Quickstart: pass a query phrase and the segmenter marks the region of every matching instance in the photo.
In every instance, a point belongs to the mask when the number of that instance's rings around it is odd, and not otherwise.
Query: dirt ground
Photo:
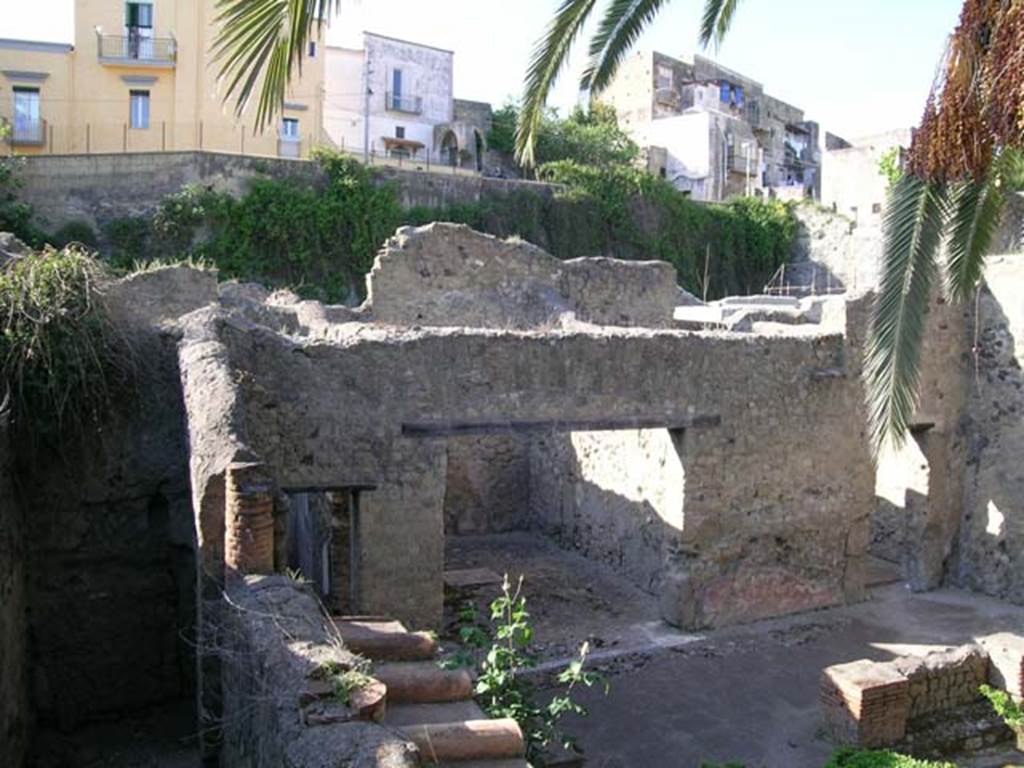
[[[701,634],[686,634],[659,622],[656,599],[631,585],[608,568],[558,548],[544,537],[521,533],[473,537],[454,537],[449,541],[447,569],[487,567],[499,573],[521,574],[545,669],[558,668],[586,638],[596,649],[591,662],[611,680],[611,692],[586,691],[582,697],[592,713],[567,725],[585,751],[589,768],[699,768],[704,763],[737,763],[749,768],[822,768],[834,748],[822,735],[818,696],[820,674],[824,667],[861,658],[885,659],[961,644],[997,631],[1024,632],[1024,608],[950,588],[914,595],[881,567],[870,601],[852,606],[813,612]],[[1024,765],[1024,756],[1002,752],[953,759],[964,768],[999,768]],[[492,587],[478,591],[478,600],[496,591]]]

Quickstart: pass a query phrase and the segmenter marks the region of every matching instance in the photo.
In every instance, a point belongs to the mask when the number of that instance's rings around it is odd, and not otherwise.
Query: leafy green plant
[[[902,148],[898,146],[894,146],[882,154],[879,160],[879,173],[886,178],[890,187],[897,183],[904,173],[902,158],[903,154]]]
[[[1009,727],[1015,730],[1024,729],[1024,707],[1017,703],[1007,691],[1001,690],[985,684],[979,689],[983,696],[989,700],[995,711]]]
[[[530,651],[534,637],[520,578],[514,591],[506,574],[503,580],[501,595],[490,604],[490,624],[480,622],[476,607],[473,603],[466,603],[460,611],[460,640],[472,649],[486,652],[479,666],[475,693],[478,703],[491,717],[516,719],[522,729],[527,746],[527,758],[533,765],[544,765],[546,748],[556,743],[567,749],[576,749],[575,739],[561,730],[559,723],[567,714],[586,715],[587,709],[574,698],[574,690],[579,684],[587,688],[602,684],[607,694],[608,684],[603,677],[584,668],[590,650],[587,642],[581,646],[578,657],[556,677],[560,690],[545,704],[539,702],[540,694],[535,685],[524,676],[525,671],[537,664]],[[454,665],[464,664],[473,657],[466,652]]]
[[[77,243],[95,251],[98,244],[96,232],[88,222],[83,220],[70,220],[55,231],[52,240],[55,246],[62,248],[73,243]]]
[[[19,161],[11,158],[0,158],[0,231],[10,232],[28,245],[34,248],[42,248],[47,242],[46,234],[33,222],[33,210],[30,205],[20,200],[18,195],[22,184],[18,176]]]
[[[370,674],[371,668],[369,662],[364,660],[356,666],[347,666],[335,660],[331,660],[320,664],[311,675],[314,679],[320,679],[328,681],[333,685],[335,700],[339,703],[347,706],[351,700],[352,693],[373,683],[374,679]]]
[[[841,748],[834,753],[824,768],[956,768],[955,763],[936,761],[924,760],[886,750],[868,750],[853,748]]]
[[[0,272],[0,384],[13,397],[13,410],[19,433],[31,439],[77,432],[89,424],[97,422],[119,396],[130,388],[136,370],[133,348],[111,323],[100,297],[106,276],[103,266],[92,255],[74,246],[59,251],[48,248],[10,261]]]

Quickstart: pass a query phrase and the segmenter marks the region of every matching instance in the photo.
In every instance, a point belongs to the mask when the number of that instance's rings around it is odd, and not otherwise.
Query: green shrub
[[[866,750],[851,748],[843,748],[835,752],[824,768],[956,768],[955,763],[924,760],[885,750]]]
[[[48,242],[44,232],[33,223],[33,208],[18,199],[18,192],[21,187],[21,182],[17,175],[18,161],[8,158],[0,158],[0,231],[10,232],[31,247],[40,248]]]
[[[1024,729],[1024,708],[1014,700],[1008,692],[985,684],[981,686],[979,690],[991,703],[995,711],[1009,727],[1015,730]]]
[[[98,244],[97,235],[93,228],[86,220],[71,220],[57,229],[52,238],[53,244],[59,248],[63,248],[72,243],[78,243],[91,249],[95,250]]]
[[[128,342],[114,329],[99,298],[100,287],[105,278],[103,266],[89,253],[72,247],[59,251],[49,249],[9,261],[0,272],[0,388],[11,394],[15,424],[18,432],[32,440],[62,434],[73,434],[99,419],[115,399],[129,387],[134,371],[134,358]]]
[[[105,237],[109,245],[103,257],[113,266],[119,269],[130,269],[134,263],[146,260],[150,250],[150,243],[152,236],[152,225],[150,219],[143,217],[124,217],[108,221],[103,228]],[[154,254],[152,258],[158,258],[159,254]]]

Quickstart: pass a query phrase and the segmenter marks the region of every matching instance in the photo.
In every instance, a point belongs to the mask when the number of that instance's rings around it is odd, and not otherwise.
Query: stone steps
[[[435,661],[416,661],[414,662],[394,662],[375,665],[373,676],[385,684],[388,690],[388,701],[404,703],[423,703],[450,702],[471,699],[473,694],[473,679],[465,669],[447,670],[440,668]]]
[[[487,760],[503,760],[521,758],[526,751],[522,732],[515,719],[494,719],[466,720],[448,723],[428,723],[403,726],[399,729],[403,735],[415,744],[419,750],[421,758],[427,765],[444,761]]]
[[[354,652],[375,660],[388,661],[417,661],[433,659],[437,655],[438,643],[432,634],[424,632],[409,632],[399,621],[340,617],[333,620],[346,646]]]
[[[399,622],[383,617],[335,617],[334,622],[346,646],[375,662],[372,675],[387,688],[386,706],[382,723],[396,729],[418,747],[421,765],[454,768],[531,768],[525,760],[525,741],[519,725],[513,719],[489,719],[473,699],[473,678],[466,669],[446,670],[436,664],[437,642],[431,634],[420,632],[410,632]]]

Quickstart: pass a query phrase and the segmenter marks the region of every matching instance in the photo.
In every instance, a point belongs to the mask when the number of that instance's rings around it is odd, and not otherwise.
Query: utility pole
[[[369,163],[370,141],[370,102],[372,91],[370,83],[370,79],[372,72],[369,56],[369,52],[365,51],[364,55],[366,56],[365,63],[364,103],[363,108],[363,159],[364,165]]]

